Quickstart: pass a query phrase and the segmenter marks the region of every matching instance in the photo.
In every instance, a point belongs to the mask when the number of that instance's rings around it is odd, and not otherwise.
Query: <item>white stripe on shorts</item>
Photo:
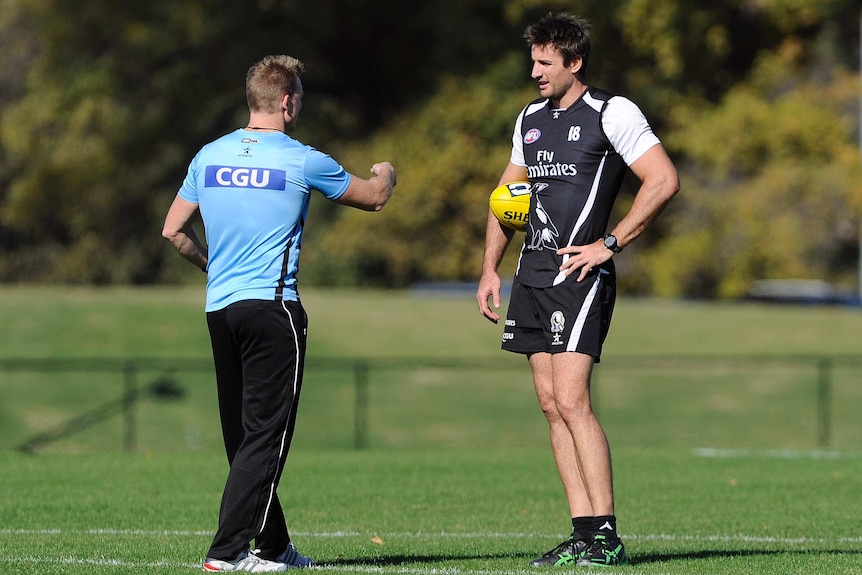
[[[601,270],[596,276],[593,284],[582,305],[574,325],[570,334],[569,340],[566,347],[566,351],[576,351],[591,306],[598,291],[603,270]]]

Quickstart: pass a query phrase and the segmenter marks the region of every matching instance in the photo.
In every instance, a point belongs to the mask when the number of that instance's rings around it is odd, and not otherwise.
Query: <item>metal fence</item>
[[[854,449],[862,445],[862,425],[856,415],[862,407],[862,356],[607,357],[595,370],[593,388],[594,406],[608,429],[619,429],[623,442],[662,445],[689,445],[707,443]],[[371,446],[404,446],[464,441],[468,443],[498,442],[509,445],[545,435],[544,423],[538,415],[526,365],[508,355],[499,361],[454,359],[403,358],[383,360],[308,358],[302,409],[311,413],[304,434],[312,440],[361,449]],[[192,419],[208,420],[211,425],[199,424],[216,436],[212,361],[208,358],[80,358],[72,359],[0,359],[0,383],[10,424],[0,427],[6,447],[32,453],[111,421],[119,422],[122,450],[137,451],[142,431],[165,426],[169,420],[193,430]],[[200,432],[192,430],[185,442],[193,446]]]

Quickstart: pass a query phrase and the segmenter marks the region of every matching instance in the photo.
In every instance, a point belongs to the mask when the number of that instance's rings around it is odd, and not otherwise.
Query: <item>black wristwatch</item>
[[[623,248],[618,245],[617,238],[612,234],[606,234],[603,239],[604,245],[609,249],[615,253],[620,253]]]

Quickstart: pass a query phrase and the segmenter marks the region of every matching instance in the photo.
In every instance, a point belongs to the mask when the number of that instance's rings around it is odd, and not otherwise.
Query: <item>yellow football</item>
[[[492,191],[489,201],[491,211],[503,225],[517,231],[525,231],[528,221],[529,215],[531,183],[527,181],[516,181],[501,185]]]

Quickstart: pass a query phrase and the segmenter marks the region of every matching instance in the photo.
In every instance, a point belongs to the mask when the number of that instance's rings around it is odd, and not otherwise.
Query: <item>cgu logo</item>
[[[249,168],[225,166],[206,166],[205,185],[209,187],[229,187],[262,189],[283,190],[285,186],[286,174],[283,170],[279,170],[259,168]]]

